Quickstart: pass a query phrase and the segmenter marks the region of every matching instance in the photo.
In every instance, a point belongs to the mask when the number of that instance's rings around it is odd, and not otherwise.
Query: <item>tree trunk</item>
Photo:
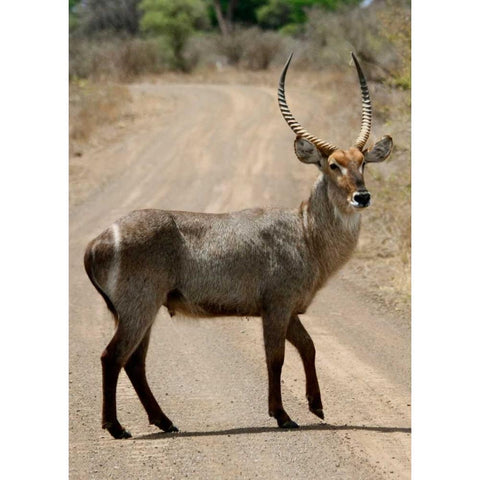
[[[229,30],[221,8],[220,0],[214,0],[214,6],[217,19],[221,32],[223,36],[227,36],[229,34]]]
[[[233,13],[236,6],[239,0],[229,0],[227,5],[227,9],[226,16],[224,16],[221,5],[220,0],[214,0],[214,7],[217,19],[221,32],[223,36],[227,36],[232,33],[233,21]]]

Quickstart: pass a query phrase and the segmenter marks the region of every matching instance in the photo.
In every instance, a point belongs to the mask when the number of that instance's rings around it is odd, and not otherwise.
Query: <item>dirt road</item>
[[[85,244],[118,217],[137,207],[218,212],[263,205],[294,206],[307,196],[315,178],[315,169],[298,163],[292,151],[293,136],[277,111],[274,88],[236,85],[144,84],[130,86],[134,101],[156,98],[148,126],[129,128],[114,141],[86,152],[82,160],[91,164],[97,178],[71,206],[70,221],[70,479],[171,479],[190,478],[213,479],[261,478],[268,479],[374,479],[410,477],[410,332],[408,319],[377,305],[355,282],[347,267],[322,290],[302,320],[317,346],[317,367],[326,415],[325,424],[309,413],[304,395],[304,374],[298,354],[288,345],[283,376],[284,407],[301,428],[294,431],[281,431],[267,413],[267,380],[260,321],[256,318],[192,320],[161,311],[154,326],[146,369],[152,389],[164,410],[180,430],[179,434],[164,434],[148,424],[146,415],[125,375],[121,375],[118,392],[119,418],[134,438],[115,442],[100,426],[101,398],[101,375],[100,354],[113,333],[113,322],[103,302],[85,276],[82,261]],[[295,111],[310,112],[312,100],[295,89],[288,93]]]

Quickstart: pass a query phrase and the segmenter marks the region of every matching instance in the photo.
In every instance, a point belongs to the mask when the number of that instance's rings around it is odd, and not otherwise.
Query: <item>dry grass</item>
[[[369,142],[369,146],[386,134],[390,134],[394,141],[394,152],[384,163],[367,165],[365,177],[367,187],[372,194],[372,206],[363,213],[362,229],[358,248],[348,268],[348,274],[360,290],[364,287],[365,294],[372,295],[389,307],[408,317],[410,313],[411,225],[411,214],[410,193],[411,189],[410,162],[411,147],[410,142],[410,92],[380,83],[369,81],[374,112],[373,129]],[[292,75],[290,79],[290,87],[305,90],[305,96],[312,96],[312,105],[326,105],[320,111],[304,112],[292,107],[293,111],[306,116],[305,127],[329,141],[341,146],[347,146],[353,141],[360,128],[360,98],[357,81],[352,69],[352,68],[325,70],[322,74],[310,72]]]
[[[354,262],[355,268],[360,275],[387,305],[409,315],[410,311],[411,285],[411,188],[410,157],[411,153],[410,138],[410,92],[381,86],[382,91],[374,101],[374,111],[376,106],[380,113],[379,117],[386,119],[377,124],[376,131],[382,134],[391,133],[395,146],[392,155],[384,164],[367,167],[366,181],[373,196],[372,207],[366,213],[363,225],[360,244]]]
[[[279,55],[284,52],[284,37],[276,32],[270,31],[263,31],[256,27],[238,28],[228,37],[224,37],[219,35],[212,35],[213,45],[218,55],[221,62],[226,65],[239,65],[248,70],[266,70]]]
[[[107,148],[129,133],[140,134],[151,129],[153,119],[158,120],[158,116],[171,112],[174,108],[175,99],[165,95],[159,94],[157,90],[147,95],[137,93],[127,85],[88,81],[75,81],[70,83],[70,135],[69,190],[70,205],[73,206],[83,201],[121,172],[127,170],[136,159],[130,155],[111,155],[107,158],[104,153]]]
[[[111,124],[119,120],[128,118],[130,114],[130,107],[131,97],[127,86],[108,83],[94,83],[86,81],[70,82],[69,114],[70,122],[70,139],[72,144],[84,142],[89,140],[93,132],[103,125]]]
[[[365,293],[374,296],[388,307],[395,309],[406,316],[410,315],[411,223],[410,192],[411,188],[410,163],[411,146],[410,141],[410,92],[387,85],[369,81],[374,114],[373,127],[368,146],[386,134],[390,134],[394,141],[394,152],[384,163],[367,165],[365,177],[367,187],[372,194],[372,206],[363,213],[362,229],[358,249],[348,268],[349,274],[359,289],[365,286]],[[318,98],[318,103],[314,100],[312,104],[325,105],[321,112],[315,111],[305,123],[306,128],[313,130],[320,136],[341,146],[350,145],[360,128],[360,99],[357,80],[351,68],[325,70],[322,74],[305,72],[291,76],[291,85],[305,89],[305,94]]]
[[[381,174],[370,173],[368,181],[369,188],[374,194],[374,203],[364,222],[361,240],[354,263],[357,272],[378,294],[388,305],[400,310],[404,310],[408,313],[410,298],[411,281],[410,277],[411,259],[411,227],[409,163],[404,155],[398,155],[394,153],[391,162],[397,161],[405,163],[401,168],[385,177]]]
[[[118,135],[119,127],[132,122],[133,118],[130,92],[126,86],[107,83],[94,83],[86,81],[76,81],[70,83],[69,113],[69,133],[70,137],[69,148],[70,164],[69,168],[70,184],[70,202],[73,198],[78,201],[85,197],[98,182],[91,166],[84,164],[82,157],[85,149],[90,149],[112,137]]]
[[[157,74],[167,70],[171,61],[168,50],[161,39],[120,38],[112,36],[95,38],[71,37],[69,43],[69,75],[71,79],[90,79],[94,81],[116,81],[129,82],[139,76],[151,73]]]

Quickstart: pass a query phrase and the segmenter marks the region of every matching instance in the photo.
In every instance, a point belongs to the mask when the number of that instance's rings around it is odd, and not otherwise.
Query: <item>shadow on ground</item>
[[[273,432],[281,433],[294,431],[298,432],[307,431],[340,431],[344,430],[363,431],[369,431],[383,433],[411,433],[411,428],[401,427],[368,426],[344,425],[334,425],[326,424],[315,424],[303,426],[298,429],[280,429],[277,427],[260,427],[238,428],[224,430],[210,431],[197,431],[187,432],[189,431],[171,433],[157,432],[150,434],[142,435],[134,438],[137,440],[155,440],[164,438],[179,437],[193,437],[234,435],[251,434],[259,434]]]

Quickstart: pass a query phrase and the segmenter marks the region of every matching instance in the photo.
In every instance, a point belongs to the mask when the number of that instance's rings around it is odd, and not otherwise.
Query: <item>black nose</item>
[[[370,203],[370,193],[366,191],[361,191],[363,192],[356,192],[353,196],[353,200],[363,207],[368,206]]]

